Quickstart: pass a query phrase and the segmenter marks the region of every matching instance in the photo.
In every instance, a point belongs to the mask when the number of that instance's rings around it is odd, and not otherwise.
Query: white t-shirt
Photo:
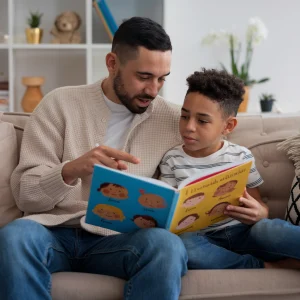
[[[117,149],[121,150],[125,143],[125,138],[126,138],[133,119],[135,115],[127,109],[124,105],[115,103],[109,99],[104,95],[105,101],[111,112],[111,116],[109,120],[104,141],[104,145]]]
[[[256,168],[255,164],[255,160],[250,150],[242,146],[224,140],[222,148],[216,152],[208,156],[199,158],[191,157],[185,153],[181,145],[172,149],[165,154],[160,164],[161,180],[177,188],[180,182],[193,175],[198,174],[201,176],[201,171],[209,168],[211,169],[225,165],[231,162],[233,162],[250,159],[253,161],[249,175],[247,185],[248,188],[256,188],[264,182]],[[237,224],[241,222],[228,217],[227,219],[212,225],[200,231],[202,232],[206,232]]]

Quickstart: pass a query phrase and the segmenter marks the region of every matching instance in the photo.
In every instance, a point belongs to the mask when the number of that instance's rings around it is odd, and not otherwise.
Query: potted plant
[[[245,85],[245,89],[244,100],[239,108],[239,112],[246,111],[247,107],[248,98],[249,92],[249,88],[255,84],[263,83],[269,80],[267,77],[262,79],[256,80],[251,77],[249,72],[255,46],[259,44],[267,38],[268,31],[263,22],[258,18],[251,18],[248,25],[246,35],[246,44],[245,59],[243,63],[240,63],[240,56],[242,48],[242,44],[239,39],[234,33],[223,30],[217,32],[213,31],[202,39],[202,44],[206,45],[210,45],[220,41],[224,41],[229,45],[230,63],[231,73],[236,76],[243,80]],[[226,70],[225,64],[221,64],[222,68]]]
[[[272,94],[268,94],[265,93],[261,94],[260,99],[261,111],[264,112],[271,112],[272,110],[273,104],[275,100],[273,95]]]
[[[27,20],[27,24],[29,25],[29,28],[26,29],[26,33],[27,43],[33,44],[37,44],[41,43],[42,38],[43,34],[43,29],[39,28],[43,14],[38,12],[32,13],[34,12],[30,12],[30,16]]]

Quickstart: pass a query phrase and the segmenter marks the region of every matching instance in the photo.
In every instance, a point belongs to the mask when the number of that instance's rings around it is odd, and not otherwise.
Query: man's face
[[[151,102],[158,94],[164,83],[166,77],[170,73],[171,57],[171,51],[152,51],[139,46],[137,58],[129,60],[122,64],[121,63],[119,69],[113,80],[113,88],[116,95],[124,106],[133,113],[140,114],[146,111]]]
[[[190,92],[186,97],[183,105],[179,127],[180,127],[180,133],[183,139],[185,152],[189,155],[195,157],[202,157],[207,156],[219,150],[222,144],[221,140],[222,138],[222,133],[226,127],[226,120],[224,120],[218,103],[212,101],[205,96],[196,92]]]

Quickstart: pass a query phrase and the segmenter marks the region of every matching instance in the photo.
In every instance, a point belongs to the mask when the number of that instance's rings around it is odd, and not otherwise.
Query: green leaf
[[[262,83],[266,82],[270,80],[270,78],[264,78],[256,82],[258,83]]]
[[[225,68],[224,64],[220,63],[221,66],[223,71],[226,71],[228,74],[226,67]]]

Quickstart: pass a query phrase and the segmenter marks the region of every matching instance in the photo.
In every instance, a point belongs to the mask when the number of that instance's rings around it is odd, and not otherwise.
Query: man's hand
[[[254,224],[264,218],[268,218],[268,209],[266,205],[262,202],[258,193],[257,199],[253,198],[247,191],[246,188],[243,195],[239,200],[241,205],[242,206],[238,206],[228,205],[223,213],[245,224],[250,225]]]
[[[94,165],[99,164],[112,168],[122,170],[126,170],[127,168],[126,164],[122,161],[138,164],[139,163],[139,159],[123,151],[112,148],[105,146],[98,146],[80,157],[72,161],[65,164],[62,170],[62,176],[66,184],[71,184],[75,182],[79,178],[83,178],[93,173]]]

